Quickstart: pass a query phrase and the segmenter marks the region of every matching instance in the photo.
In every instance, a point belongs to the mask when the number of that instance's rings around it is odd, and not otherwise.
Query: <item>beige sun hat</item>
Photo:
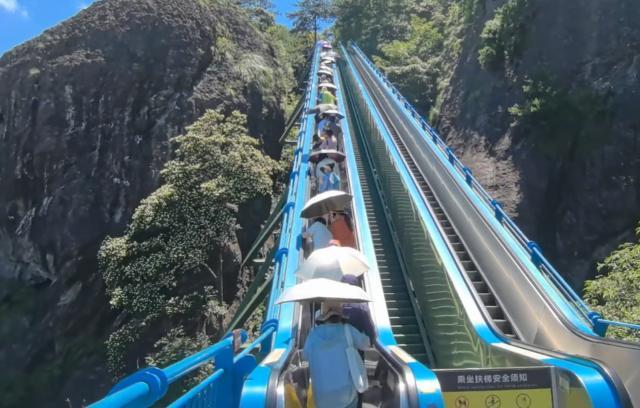
[[[316,321],[321,323],[327,321],[331,317],[336,316],[346,320],[346,316],[342,313],[342,307],[341,303],[337,302],[323,302],[321,308],[319,315],[316,317]]]

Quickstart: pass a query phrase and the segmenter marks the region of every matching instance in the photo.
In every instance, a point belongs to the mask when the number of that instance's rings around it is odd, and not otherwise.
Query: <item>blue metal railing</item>
[[[463,176],[470,188],[493,210],[495,217],[516,240],[529,254],[533,263],[553,282],[560,291],[580,312],[591,324],[594,332],[603,337],[609,326],[616,326],[634,330],[640,330],[640,325],[603,319],[601,314],[592,310],[572,288],[543,254],[541,249],[537,243],[528,239],[523,232],[508,215],[497,200],[493,199],[473,175],[471,170],[459,160],[438,134],[416,110],[354,42],[350,45],[393,93],[409,113],[431,137],[431,141],[438,147],[440,152],[445,155],[452,168]]]
[[[185,378],[190,374],[207,365],[212,364],[214,369],[211,375],[169,405],[173,408],[203,404],[207,406],[225,407],[237,407],[243,380],[257,365],[256,354],[263,356],[269,352],[272,338],[277,328],[277,320],[264,323],[260,336],[244,348],[241,352],[234,356],[233,336],[229,335],[219,342],[208,347],[165,368],[149,367],[142,369],[118,382],[105,398],[90,405],[91,408],[138,407],[148,407],[159,401],[166,395],[170,385]],[[241,330],[240,338],[244,343],[247,339],[247,333]]]
[[[240,407],[266,406],[268,397],[270,377],[284,365],[293,349],[294,341],[292,341],[295,304],[287,303],[279,305],[275,303],[282,291],[296,283],[296,278],[295,274],[300,256],[300,249],[297,244],[304,225],[304,220],[299,216],[306,201],[306,196],[308,189],[308,154],[304,154],[310,150],[315,124],[314,115],[306,113],[317,102],[317,72],[319,65],[320,45],[316,44],[307,86],[299,134],[289,181],[289,187],[287,201],[285,208],[278,251],[274,268],[274,276],[267,309],[267,319],[277,319],[279,323],[273,346],[274,358],[267,364],[262,364],[255,368],[245,383],[240,402]]]

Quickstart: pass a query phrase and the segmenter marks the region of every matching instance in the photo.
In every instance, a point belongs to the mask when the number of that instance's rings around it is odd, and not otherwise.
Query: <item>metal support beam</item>
[[[278,140],[278,144],[282,144],[300,116],[304,107],[305,97],[304,93],[299,100],[294,111],[288,120],[287,125],[283,133]]]
[[[260,265],[257,273],[239,306],[233,319],[226,329],[227,333],[228,333],[242,325],[260,303],[260,302],[266,298],[270,288],[273,275],[270,275],[267,279],[267,274],[274,258],[276,252],[278,248],[275,245],[269,252],[266,258],[268,261]]]
[[[281,196],[262,229],[249,250],[241,262],[240,269],[247,265],[257,254],[267,240],[278,224],[281,217],[284,211],[285,206],[284,206],[287,195],[286,190]]]

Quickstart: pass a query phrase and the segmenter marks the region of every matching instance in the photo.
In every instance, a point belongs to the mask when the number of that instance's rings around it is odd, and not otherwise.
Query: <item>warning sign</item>
[[[531,367],[529,368],[488,369],[439,370],[435,370],[442,390],[447,408],[553,408],[551,368],[547,367]]]

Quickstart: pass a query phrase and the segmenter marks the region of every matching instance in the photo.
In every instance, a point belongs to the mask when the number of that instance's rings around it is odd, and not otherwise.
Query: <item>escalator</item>
[[[550,290],[543,288],[524,272],[525,267],[480,217],[479,212],[461,190],[456,181],[448,178],[450,172],[436,159],[432,158],[433,153],[420,136],[411,121],[402,112],[390,91],[385,92],[384,86],[367,67],[360,56],[356,54],[352,62],[371,96],[372,103],[376,107],[413,177],[414,182],[435,220],[439,231],[455,254],[456,262],[483,305],[483,314],[494,330],[519,347],[526,348],[528,344],[543,347],[549,353],[567,353],[586,357],[599,372],[615,387],[623,405],[630,406],[629,393],[633,400],[640,400],[639,387],[638,362],[640,356],[637,345],[607,340],[578,332],[549,299]]]
[[[357,140],[353,140],[354,153],[357,164],[357,170],[360,177],[362,192],[377,262],[392,329],[398,345],[422,363],[429,361],[423,330],[416,319],[416,310],[402,274],[402,265],[392,236],[372,170],[363,156],[363,139],[356,136]],[[359,134],[358,130],[351,135]]]
[[[380,159],[386,155],[384,144],[374,142],[367,137],[369,132],[356,104],[356,97],[351,86],[344,86],[349,108],[347,114],[353,127],[354,151],[357,161],[370,226],[392,330],[399,346],[419,361],[433,368],[469,368],[504,364],[506,356],[482,350],[460,303],[453,294],[450,284],[442,270],[442,266],[434,251],[422,225],[416,218],[416,212],[409,199],[396,199],[407,194],[395,171],[388,162]],[[512,364],[527,365],[525,360],[512,355]]]
[[[405,125],[401,122],[393,119],[387,110],[380,109],[380,113],[386,124],[391,135],[425,199],[428,203],[434,217],[438,221],[442,232],[447,238],[464,271],[481,299],[487,313],[494,324],[505,336],[512,338],[518,338],[504,310],[495,297],[491,289],[478,269],[470,255],[434,194],[406,145],[399,135],[399,128]],[[356,59],[356,65],[365,79],[366,83],[371,84],[371,78],[367,74],[360,61]],[[437,282],[432,278],[423,283],[427,285],[442,285],[443,282]],[[373,93],[373,97],[376,104],[381,107],[379,96]],[[396,190],[401,187],[395,186]]]

